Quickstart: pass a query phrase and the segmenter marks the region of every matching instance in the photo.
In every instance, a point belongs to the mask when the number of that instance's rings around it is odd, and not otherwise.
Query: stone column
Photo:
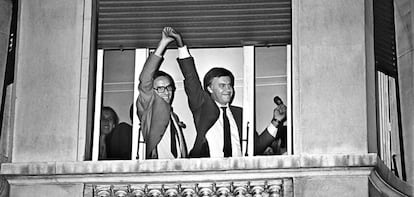
[[[84,88],[87,84],[82,83],[85,78],[83,71],[83,56],[83,43],[90,38],[84,36],[84,27],[85,5],[88,1],[78,0],[69,1],[63,0],[33,0],[19,2],[19,26],[16,64],[15,91],[16,97],[15,101],[14,136],[12,162],[61,161],[76,161],[78,156],[78,139],[86,134],[81,132],[79,128],[84,126],[79,123],[82,112],[86,110],[82,107],[81,99]]]
[[[366,154],[370,151],[376,151],[375,94],[375,78],[373,42],[373,9],[371,0],[293,0],[292,12],[293,26],[292,32],[293,94],[293,119],[294,141],[294,154]],[[295,196],[368,196],[368,178],[360,176],[323,176],[316,174],[311,177],[298,177],[294,179]],[[316,165],[316,161],[308,161],[312,163]],[[322,162],[331,162],[326,160]]]
[[[363,154],[376,150],[375,121],[375,83],[373,45],[373,27],[372,0],[293,0],[293,81],[294,154],[352,154],[356,153]],[[372,143],[367,142],[373,139]]]

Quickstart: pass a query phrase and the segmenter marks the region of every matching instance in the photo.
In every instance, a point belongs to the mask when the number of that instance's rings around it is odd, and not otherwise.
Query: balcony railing
[[[133,197],[181,197],[210,196],[218,197],[235,196],[239,197],[246,196],[251,197],[306,196],[309,188],[305,183],[310,179],[323,180],[323,185],[332,184],[330,188],[343,189],[350,188],[346,184],[350,184],[364,193],[367,188],[367,180],[381,192],[397,195],[408,196],[412,195],[413,188],[392,175],[392,173],[375,154],[345,155],[301,155],[238,157],[221,159],[217,158],[133,161],[94,161],[72,162],[44,162],[22,163],[1,163],[1,174],[13,188],[29,186],[37,187],[54,185],[54,188],[62,188],[65,192],[70,185],[80,189],[78,196],[93,197],[119,197],[124,196]],[[335,184],[347,179],[344,186]],[[310,187],[314,191],[320,192],[318,188]],[[44,193],[37,196],[44,196]]]
[[[221,197],[232,196],[239,197],[252,196],[256,197],[269,196],[274,197],[293,196],[292,178],[282,178],[282,179],[264,180],[258,181],[214,182],[214,181],[195,183],[184,183],[186,182],[178,183],[154,184],[126,184],[104,185],[88,185],[88,188],[93,189],[93,196],[100,197],[122,197],[126,196],[141,197],[147,196],[156,197],[164,196],[167,197],[175,197],[179,196],[186,197],[200,196],[204,197],[213,196]]]

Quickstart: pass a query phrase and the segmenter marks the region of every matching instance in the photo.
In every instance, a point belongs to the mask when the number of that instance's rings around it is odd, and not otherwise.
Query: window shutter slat
[[[138,0],[99,0],[98,27],[98,48],[155,48],[158,43],[161,31],[164,26],[170,26],[175,28],[182,34],[186,41],[192,48],[203,47],[214,47],[241,46],[247,43],[259,46],[264,46],[285,45],[291,43],[291,0],[259,0],[255,1],[247,0],[155,0],[148,1]]]

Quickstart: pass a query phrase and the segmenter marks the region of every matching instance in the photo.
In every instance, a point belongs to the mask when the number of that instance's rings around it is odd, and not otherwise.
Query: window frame
[[[254,132],[256,131],[255,126],[255,85],[255,46],[253,45],[246,45],[241,47],[243,48],[243,58],[244,62],[243,69],[244,76],[243,83],[243,120],[242,153],[243,157],[252,157],[253,155]],[[92,148],[92,161],[98,161],[99,151],[100,120],[103,94],[103,69],[104,49],[98,49],[97,52],[96,78],[95,83],[94,122],[94,126]],[[287,82],[286,80],[287,92],[287,99],[286,103],[288,108],[287,113],[288,120],[287,123],[287,154],[291,156],[293,152],[292,111],[292,105],[291,100],[292,96],[291,71],[291,45],[286,45],[287,55],[286,70]],[[135,51],[134,95],[133,99],[133,113],[137,115],[136,101],[138,97],[138,91],[139,75],[150,52],[150,48],[137,48]],[[138,117],[134,114],[133,119],[132,146],[132,150],[138,150],[130,152],[132,160],[144,160],[145,150],[145,145],[142,134],[139,130],[139,122]],[[246,143],[250,144],[246,151]]]

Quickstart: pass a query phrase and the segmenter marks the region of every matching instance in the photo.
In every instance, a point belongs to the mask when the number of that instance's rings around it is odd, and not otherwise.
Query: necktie
[[[170,142],[171,146],[171,152],[176,159],[177,157],[177,152],[176,139],[177,131],[174,125],[174,123],[171,117],[170,120],[170,131],[171,141],[170,139],[171,143]]]
[[[224,145],[223,147],[224,157],[231,157],[232,155],[231,137],[230,130],[230,124],[228,118],[226,114],[226,107],[221,107],[221,108],[223,111],[223,121],[224,139]]]

